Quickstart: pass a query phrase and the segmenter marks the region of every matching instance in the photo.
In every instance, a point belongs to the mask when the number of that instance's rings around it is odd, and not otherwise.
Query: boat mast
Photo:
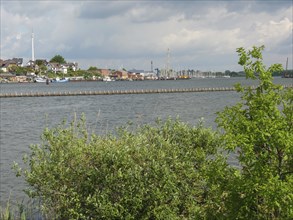
[[[166,69],[167,73],[167,77],[170,78],[171,75],[170,70],[170,50],[168,47],[167,54],[167,65]]]
[[[289,75],[287,71],[288,65],[288,58],[287,56],[286,63],[286,68],[283,74],[283,77],[287,78],[288,76],[289,78]]]

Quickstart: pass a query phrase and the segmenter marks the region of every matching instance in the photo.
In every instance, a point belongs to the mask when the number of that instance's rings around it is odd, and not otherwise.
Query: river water
[[[0,158],[0,169],[1,173],[0,184],[0,205],[5,205],[9,198],[13,201],[22,201],[25,197],[23,190],[25,186],[24,182],[21,178],[17,178],[11,168],[14,161],[22,165],[22,157],[25,153],[29,153],[29,146],[32,144],[39,144],[41,135],[44,128],[55,126],[60,123],[63,119],[72,120],[75,115],[79,117],[84,113],[86,117],[89,128],[97,133],[102,134],[113,131],[117,127],[124,125],[128,122],[132,122],[137,125],[154,122],[158,118],[166,119],[168,117],[176,118],[178,115],[182,121],[192,124],[196,124],[199,120],[203,118],[207,127],[216,127],[215,120],[216,116],[216,112],[223,110],[225,106],[234,104],[240,100],[239,93],[231,92],[209,92],[187,93],[152,94],[110,95],[86,96],[42,97],[0,98],[0,104],[1,108],[0,117],[1,122],[0,127],[0,145],[1,149]],[[83,82],[57,83],[48,85],[39,83],[0,84],[1,93],[49,92],[104,91],[146,89],[166,89],[222,87],[231,87],[238,82],[242,84],[256,85],[257,82],[251,81],[244,78],[232,78],[226,79],[218,78],[216,79],[199,79],[168,81],[138,81],[130,82],[126,81],[108,82]],[[292,84],[292,79],[275,78],[274,81],[279,84]]]

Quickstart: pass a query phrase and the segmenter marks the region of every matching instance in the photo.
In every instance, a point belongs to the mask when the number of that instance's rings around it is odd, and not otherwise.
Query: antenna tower
[[[32,40],[31,44],[32,42],[32,61],[35,61],[34,50],[34,34],[32,30],[32,35],[31,36]]]

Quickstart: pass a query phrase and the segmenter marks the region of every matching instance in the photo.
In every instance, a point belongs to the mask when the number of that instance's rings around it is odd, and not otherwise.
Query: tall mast
[[[32,42],[32,61],[35,61],[34,50],[34,34],[32,30],[32,36],[31,34]]]
[[[167,61],[166,68],[167,76],[170,77],[170,50],[168,47],[167,54]]]

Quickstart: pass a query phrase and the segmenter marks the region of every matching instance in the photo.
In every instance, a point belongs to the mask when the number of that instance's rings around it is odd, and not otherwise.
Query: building
[[[23,67],[23,58],[13,58],[12,61],[15,62],[16,65],[20,67]]]
[[[128,72],[123,70],[119,70],[115,71],[112,75],[112,77],[124,80],[124,79],[128,79]]]
[[[10,59],[8,60],[2,61],[1,63],[1,67],[0,67],[2,72],[7,73],[5,72],[9,72],[12,68],[17,66],[17,64],[16,60]]]
[[[73,71],[77,71],[78,69],[78,63],[76,62],[73,62],[65,64],[67,67],[67,68],[72,70]]]
[[[110,76],[111,74],[111,70],[107,69],[99,69],[100,73],[103,77]]]
[[[156,74],[152,71],[139,70],[133,69],[128,71],[130,72],[129,73],[133,74],[132,75],[132,79],[140,79],[138,80],[146,79],[153,80],[157,79],[157,78]],[[134,73],[135,77],[133,75]]]
[[[56,73],[60,71],[60,67],[61,67],[59,63],[55,62],[51,62],[47,64],[47,66],[48,70]]]
[[[61,65],[61,68],[59,70],[62,72],[60,73],[67,74],[68,70],[68,67],[65,65]]]
[[[67,74],[68,72],[68,70],[77,71],[78,65],[76,62],[72,63],[58,64],[60,63],[54,62],[50,62],[46,65],[49,71],[51,71],[56,72],[54,73],[60,72],[64,74]]]

